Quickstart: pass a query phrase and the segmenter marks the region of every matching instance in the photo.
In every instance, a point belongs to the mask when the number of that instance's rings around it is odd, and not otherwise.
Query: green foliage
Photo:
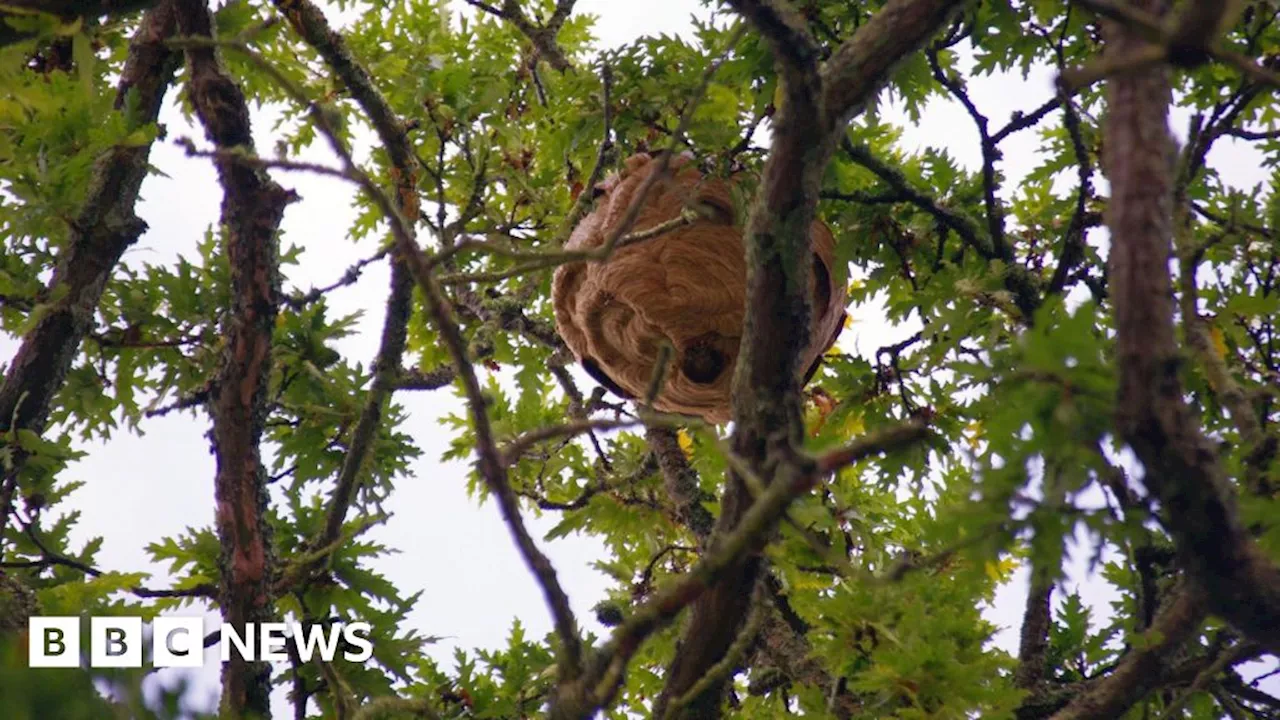
[[[856,463],[795,504],[766,556],[823,672],[859,698],[862,718],[1010,718],[1027,695],[1013,683],[1017,660],[995,646],[982,609],[1020,565],[1060,579],[1070,539],[1082,536],[1115,552],[1099,574],[1120,596],[1113,618],[1097,618],[1077,593],[1059,598],[1048,635],[1047,678],[1075,683],[1112,668],[1142,632],[1145,570],[1134,558],[1167,542],[1145,505],[1117,495],[1127,468],[1112,429],[1116,380],[1097,169],[1103,94],[1097,85],[1072,98],[1073,132],[1059,110],[1010,133],[1036,134],[1039,152],[1027,175],[1009,183],[997,149],[986,167],[967,167],[938,139],[914,151],[902,143],[903,131],[949,98],[983,77],[1084,64],[1101,51],[1095,17],[1059,2],[995,0],[974,4],[933,60],[919,53],[896,68],[883,95],[848,129],[848,142],[890,169],[884,174],[844,152],[826,169],[820,213],[838,239],[839,271],[855,308],[879,308],[902,343],[831,352],[810,389],[807,446],[819,451],[912,417],[928,417],[933,443]],[[399,0],[347,6],[346,43],[409,129],[421,165],[419,237],[430,252],[474,236],[527,253],[557,249],[562,223],[593,170],[605,132],[602,63],[611,68],[609,172],[628,154],[676,145],[716,172],[761,170],[778,78],[766,43],[748,33],[698,97],[708,63],[727,43],[735,19],[721,13],[687,37],[642,38],[607,53],[595,49],[590,18],[573,15],[556,38],[575,70],[555,73],[514,25],[482,14],[461,18],[445,0]],[[56,399],[46,435],[15,429],[0,447],[0,465],[25,454],[18,499],[40,542],[9,523],[0,559],[40,565],[25,576],[47,614],[153,614],[189,604],[186,598],[141,599],[130,592],[147,578],[138,572],[85,576],[102,540],[72,546],[72,441],[145,431],[148,418],[206,393],[222,358],[232,290],[221,228],[210,228],[194,255],[169,264],[132,263],[115,269],[95,313],[94,325]],[[99,157],[113,148],[151,144],[160,128],[134,125],[112,105],[133,22],[50,28],[43,37],[0,49],[0,331],[21,336],[59,299],[44,285],[63,253]],[[451,663],[435,660],[408,621],[417,598],[374,569],[392,549],[362,537],[386,518],[397,485],[437,460],[475,460],[476,428],[463,412],[443,419],[450,445],[442,458],[422,457],[420,441],[397,429],[408,413],[396,395],[385,405],[339,542],[317,578],[279,597],[276,610],[293,618],[363,620],[373,624],[374,661],[329,667],[357,703],[392,694],[424,700],[442,717],[525,718],[539,714],[555,682],[555,638],[530,638],[515,618],[505,648],[458,650]],[[614,581],[599,615],[617,621],[695,562],[698,539],[676,514],[641,433],[539,442],[510,466],[510,483],[528,511],[558,518],[545,540],[588,533],[608,548],[596,567]],[[359,318],[333,313],[323,294],[284,302],[275,328],[265,440],[275,500],[270,515],[275,555],[287,562],[313,552],[375,369],[337,349]],[[1280,384],[1274,318],[1279,312],[1280,170],[1255,189],[1231,188],[1211,166],[1188,178],[1187,242],[1203,249],[1198,310],[1209,322],[1219,354],[1274,436]],[[565,363],[529,327],[551,327],[549,272],[513,273],[523,261],[502,253],[460,252],[444,268],[451,276],[510,275],[495,282],[451,284],[499,446],[589,408],[604,417],[615,398],[573,397],[552,371]],[[216,12],[219,34],[249,46],[280,74],[276,78],[231,46],[222,55],[254,107],[282,108],[275,151],[286,158],[325,142],[306,109],[293,103],[278,77],[321,104],[345,141],[369,138],[369,122],[341,82],[265,3],[227,3]],[[1222,64],[1177,73],[1179,105],[1232,128],[1273,131],[1253,143],[1273,170],[1280,155],[1274,94],[1242,91],[1242,78]],[[0,644],[0,696],[15,718],[109,717],[89,675],[27,672],[16,643]],[[178,591],[218,585],[220,546],[211,528],[189,528],[146,549],[175,576]],[[826,716],[830,690],[800,679],[750,694],[762,668],[736,679],[737,717]],[[1191,400],[1235,477],[1242,477],[1250,451],[1207,374],[1191,359],[1182,370]],[[644,714],[659,693],[679,632],[669,627],[639,649],[610,719]],[[681,430],[705,509],[715,514],[726,467],[722,428]],[[884,3],[798,2],[820,43],[834,48]],[[449,358],[416,295],[405,365],[430,372]],[[1280,30],[1259,8],[1226,36],[1230,48],[1274,59]],[[1275,492],[1241,496],[1242,511],[1268,552],[1280,559]],[[354,191],[350,240],[387,237],[387,223],[369,197]],[[27,59],[55,33],[72,39],[71,71],[34,72]],[[174,692],[146,711],[135,696],[139,676],[115,677],[131,717],[178,717]],[[300,256],[324,250],[286,235],[282,270],[292,279]],[[1175,717],[1214,718],[1218,706],[1197,694]],[[389,187],[388,157],[378,148],[358,161]],[[1067,243],[1079,243],[1080,259],[1052,289]],[[330,682],[309,664],[297,672],[309,690]],[[1046,89],[1026,99],[1023,119],[1054,96]],[[334,695],[319,692],[320,717],[336,717]],[[467,485],[482,502],[490,493],[474,470]],[[1207,653],[1213,631],[1195,637],[1188,652]],[[678,121],[694,100],[701,102],[678,138]],[[1079,184],[1079,152],[1087,154],[1090,182]],[[1153,696],[1132,717],[1167,702]],[[548,17],[554,2],[529,2]],[[40,563],[51,553],[73,562]]]

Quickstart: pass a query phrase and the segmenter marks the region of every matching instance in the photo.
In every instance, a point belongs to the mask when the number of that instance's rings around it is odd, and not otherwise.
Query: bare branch
[[[1076,206],[1069,224],[1064,234],[1063,247],[1054,273],[1049,283],[1048,293],[1060,293],[1065,289],[1071,272],[1084,256],[1086,228],[1093,223],[1088,222],[1087,205],[1093,193],[1092,179],[1093,167],[1083,136],[1079,115],[1069,97],[1060,91],[1059,97],[1063,111],[1063,123],[1068,132],[1076,159],[1079,187],[1076,198]]]
[[[664,485],[668,495],[675,505],[676,516],[696,537],[700,546],[704,548],[713,528],[714,518],[703,505],[703,493],[699,487],[697,474],[690,465],[679,443],[677,432],[671,428],[648,426],[646,430],[646,438],[655,455],[664,480]]]
[[[1006,242],[1002,204],[997,197],[998,187],[995,164],[999,158],[999,152],[989,132],[989,119],[979,111],[961,82],[947,74],[943,68],[937,50],[931,48],[926,52],[933,76],[965,109],[978,132],[982,157],[982,179],[988,234],[995,253],[1005,263],[1016,262],[1012,249]]]
[[[1170,62],[1177,66],[1190,68],[1200,66],[1211,59],[1211,49],[1217,42],[1221,34],[1230,28],[1245,7],[1245,3],[1228,0],[1194,0],[1185,6],[1183,12],[1169,38]]]
[[[1033,688],[1044,679],[1047,661],[1046,654],[1049,648],[1049,631],[1052,625],[1051,600],[1054,585],[1051,574],[1033,566],[1031,582],[1028,589],[1028,595],[1024,609],[1018,657],[1018,667],[1015,674],[1015,684],[1021,688]]]
[[[386,304],[386,310],[379,348],[373,367],[373,380],[359,419],[348,443],[347,449],[327,511],[324,530],[313,542],[313,547],[323,547],[338,539],[360,480],[363,468],[372,449],[373,441],[381,422],[384,407],[401,380],[401,365],[407,338],[407,328],[411,313],[413,282],[402,262],[393,262],[391,269],[391,288]]]
[[[59,566],[71,568],[91,577],[99,577],[105,574],[102,570],[76,559],[54,551],[44,542],[36,528],[34,521],[21,523],[26,536],[41,554],[37,560],[12,561],[0,562],[0,569],[36,569],[51,566]],[[217,588],[211,584],[203,583],[189,588],[177,589],[154,589],[143,586],[129,587],[128,592],[140,598],[200,598],[217,599]]]
[[[555,620],[556,631],[562,646],[561,662],[565,677],[574,678],[581,672],[581,642],[569,601],[558,581],[553,567],[529,534],[520,515],[517,496],[510,486],[505,467],[495,444],[487,412],[487,402],[469,358],[466,343],[448,302],[411,236],[401,235],[397,240],[413,274],[426,299],[428,312],[433,319],[456,368],[463,387],[476,436],[479,471],[489,490],[495,497],[513,538],[525,561],[540,583]]]
[[[203,387],[179,397],[167,405],[155,405],[146,410],[144,414],[147,418],[164,416],[172,412],[199,406],[207,402],[212,384],[208,383]]]
[[[310,291],[289,296],[285,298],[285,302],[295,309],[302,308],[317,300],[336,289],[354,284],[362,275],[364,268],[385,258],[391,249],[385,248],[367,258],[363,258],[352,265],[345,271],[340,279],[328,285],[320,287],[313,287]]]
[[[694,222],[698,216],[691,210],[685,210],[674,218],[657,223],[652,226],[618,237],[611,246],[607,244],[588,250],[548,251],[524,251],[503,243],[471,239],[461,241],[432,256],[428,263],[433,267],[442,264],[450,258],[465,251],[476,250],[527,262],[506,270],[476,273],[456,273],[441,275],[438,280],[444,285],[480,283],[492,283],[551,268],[571,262],[605,260],[617,249],[653,239]]]
[[[1254,131],[1243,129],[1234,128],[1226,130],[1224,134],[1233,137],[1248,141],[1260,141],[1280,139],[1280,130],[1270,131]]]
[[[561,438],[569,438],[595,430],[611,430],[632,427],[640,424],[640,420],[588,419],[564,424],[540,428],[524,434],[511,441],[499,454],[503,465],[510,466],[516,462],[535,445],[546,440]]]
[[[1259,646],[1248,641],[1236,643],[1224,649],[1205,667],[1201,670],[1184,690],[1166,706],[1161,717],[1170,719],[1180,717],[1181,710],[1194,694],[1205,690],[1224,671],[1258,653]]]
[[[673,700],[666,709],[660,705],[655,707],[654,717],[667,717],[676,711],[688,705],[714,685],[725,682],[737,672],[739,664],[761,631],[769,612],[765,597],[765,584],[762,579],[757,584],[752,603],[752,611],[744,627],[720,661],[709,669],[685,694]]]
[[[841,140],[841,149],[850,160],[869,170],[890,187],[902,201],[910,203],[927,213],[944,226],[956,232],[964,242],[986,258],[993,259],[999,257],[989,237],[974,220],[960,211],[944,207],[933,197],[914,187],[901,171],[877,157],[865,146],[856,145],[847,138]],[[840,196],[833,199],[845,199]]]
[[[800,80],[802,84],[808,84],[807,89],[788,88],[788,92],[819,93],[818,64],[821,58],[820,49],[808,31],[806,21],[784,0],[731,0],[730,5],[752,25],[767,41],[779,65],[783,77],[789,84]]]
[[[655,631],[669,624],[681,610],[707,591],[723,573],[741,563],[741,558],[757,552],[795,497],[811,489],[818,476],[813,467],[806,467],[788,482],[774,482],[743,516],[736,528],[710,549],[688,573],[661,590],[620,626],[599,653],[598,663],[589,679],[598,678],[589,697],[594,708],[602,707],[611,701],[623,679],[626,665],[645,639]],[[586,713],[570,714],[578,717]]]
[[[396,384],[397,389],[404,390],[435,390],[450,384],[456,379],[456,371],[451,365],[444,365],[431,371],[423,371],[415,369],[406,369],[402,370]]]
[[[895,67],[905,58],[919,49],[965,5],[965,0],[912,0],[886,3],[875,15],[835,52],[822,71],[825,97],[823,101],[828,127],[842,131],[844,127],[882,87]]]
[[[1030,113],[1015,112],[1009,123],[991,135],[991,142],[997,145],[1007,137],[1015,133],[1035,126],[1049,114],[1063,104],[1063,95],[1059,93]]]

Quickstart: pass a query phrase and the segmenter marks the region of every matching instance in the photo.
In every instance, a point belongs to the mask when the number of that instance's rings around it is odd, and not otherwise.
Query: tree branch
[[[381,422],[384,408],[394,390],[400,387],[401,365],[407,338],[407,328],[411,313],[413,282],[403,263],[396,261],[391,264],[391,289],[386,304],[386,310],[379,348],[373,367],[373,381],[355,429],[352,434],[327,512],[324,530],[313,542],[312,548],[327,547],[340,537],[347,513],[355,495],[365,463],[372,449],[373,441]]]
[[[557,425],[544,427],[522,434],[506,445],[499,453],[502,463],[508,467],[516,462],[535,445],[550,439],[569,438],[595,430],[610,430],[628,428],[640,424],[640,420],[587,419]]]
[[[1010,264],[1016,262],[1012,249],[1005,240],[1005,229],[1001,203],[997,196],[999,188],[995,166],[1000,157],[999,151],[989,132],[987,117],[981,113],[970,98],[966,89],[960,82],[947,75],[942,66],[936,50],[930,49],[927,54],[933,76],[962,106],[970,117],[978,133],[982,158],[982,182],[988,234],[995,253],[1003,261]]]
[[[418,162],[404,125],[371,80],[366,70],[353,58],[342,37],[332,29],[321,11],[308,0],[275,0],[296,31],[313,47],[346,85],[367,116],[390,157],[399,205],[382,208],[390,220],[398,255],[424,295],[428,311],[452,360],[457,377],[462,383],[476,436],[479,473],[495,499],[522,557],[539,582],[550,609],[560,644],[561,678],[576,678],[581,670],[581,641],[568,598],[558,581],[553,566],[531,538],[519,512],[518,497],[512,489],[493,436],[486,408],[487,404],[451,306],[415,238],[414,229],[407,219],[419,217],[417,178]]]
[[[1121,717],[1134,705],[1160,684],[1176,651],[1199,630],[1206,610],[1202,593],[1183,580],[1172,593],[1166,605],[1159,613],[1147,634],[1152,641],[1132,650],[1116,669],[1078,695],[1064,708],[1052,716],[1052,720],[1110,720]]]
[[[452,366],[447,364],[430,371],[423,371],[415,369],[406,369],[402,370],[396,384],[397,389],[406,390],[435,390],[450,384],[456,379],[456,372]]]
[[[1033,566],[1026,603],[1024,607],[1015,683],[1019,688],[1032,689],[1043,680],[1047,669],[1046,654],[1049,648],[1049,632],[1052,625],[1051,599],[1054,586],[1052,574]]]
[[[572,11],[577,0],[558,0],[552,15],[545,25],[536,25],[531,21],[518,0],[503,0],[501,7],[496,7],[480,0],[465,0],[468,4],[494,16],[512,23],[533,45],[538,57],[545,60],[556,70],[563,73],[573,68],[557,43],[557,35]]]
[[[56,392],[61,388],[93,319],[104,289],[122,254],[146,231],[146,224],[134,214],[140,187],[148,172],[148,160],[152,142],[137,145],[120,144],[98,156],[80,212],[69,223],[69,237],[43,297],[59,299],[40,308],[40,318],[24,338],[8,367],[0,391],[0,433],[22,428],[42,433]],[[124,113],[126,127],[132,130],[154,123],[182,57],[163,44],[176,29],[172,6],[167,2],[146,14],[131,42],[130,53],[122,71],[116,108]],[[0,478],[0,543],[4,535],[24,457],[17,452]]]
[[[1210,386],[1227,409],[1246,449],[1245,486],[1251,492],[1259,496],[1265,496],[1269,493],[1267,471],[1276,453],[1276,437],[1265,433],[1250,398],[1233,376],[1225,358],[1220,356],[1214,348],[1209,325],[1199,314],[1196,274],[1204,252],[1204,247],[1196,247],[1182,254],[1180,273],[1182,289],[1180,307],[1185,340],[1205,374]]]
[[[714,519],[709,511],[702,504],[704,494],[699,486],[697,474],[690,465],[679,443],[676,431],[667,427],[647,426],[646,439],[656,458],[668,496],[675,505],[676,516],[697,538],[699,546],[705,548],[714,524]]]
[[[1225,26],[1234,20],[1228,14],[1234,4],[1236,10],[1242,10],[1245,4],[1226,1],[1193,3],[1193,7],[1184,16],[1184,21],[1170,33],[1159,18],[1132,3],[1128,5],[1110,0],[1073,0],[1078,4],[1105,18],[1118,22],[1153,45],[1134,44],[1128,53],[1101,60],[1063,74],[1063,84],[1071,91],[1130,68],[1145,69],[1156,63],[1168,61],[1182,67],[1193,68],[1213,58],[1235,69],[1253,81],[1280,89],[1280,75],[1270,68],[1259,65],[1251,58],[1224,47],[1220,35]]]
[[[35,37],[35,33],[17,29],[9,24],[9,20],[18,20],[40,14],[54,15],[67,23],[81,17],[93,19],[106,15],[115,18],[155,6],[159,0],[6,0],[0,10],[0,48]]]
[[[816,459],[819,471],[825,474],[833,472],[872,455],[895,450],[904,447],[928,436],[928,425],[921,419],[916,419],[871,432],[844,446],[828,452]]]
[[[223,328],[224,348],[219,370],[210,392],[209,407],[213,422],[211,437],[216,460],[215,489],[215,521],[221,546],[219,602],[223,620],[243,633],[247,625],[270,621],[275,616],[272,587],[274,561],[267,519],[266,473],[261,460],[260,442],[267,413],[267,394],[272,363],[272,338],[280,295],[278,231],[285,207],[297,197],[279,186],[262,169],[230,152],[214,159],[224,193],[221,214],[232,283],[232,307]],[[210,141],[220,150],[254,153],[248,105],[240,88],[225,71],[215,45],[188,45],[185,53],[189,69],[187,93]],[[222,712],[236,716],[270,715],[270,665],[233,655],[223,666]],[[179,32],[196,40],[214,41],[212,15],[204,0],[173,0]]]
[[[754,555],[763,545],[769,533],[785,513],[792,500],[812,488],[818,477],[812,465],[800,469],[789,482],[774,482],[746,512],[737,526],[710,549],[688,573],[661,590],[621,625],[597,655],[587,679],[593,682],[587,693],[566,693],[559,698],[559,710],[553,703],[552,718],[584,717],[611,701],[622,681],[627,663],[648,636],[673,621],[682,609],[707,592],[724,573],[735,570],[743,557]]]
[[[872,154],[869,148],[853,144],[851,140],[844,138],[841,143],[841,148],[847,158],[870,171],[891,188],[902,200],[915,206],[927,213],[944,226],[956,232],[962,240],[985,258],[994,259],[999,257],[988,235],[979,226],[976,221],[959,211],[944,207],[934,198],[913,186],[901,171]]]
[[[902,58],[921,47],[962,3],[945,0],[891,0],[834,53],[824,70],[819,71],[817,47],[792,9],[777,0],[733,0],[730,4],[756,27],[772,50],[779,68],[782,103],[773,117],[774,141],[744,233],[748,267],[746,316],[739,360],[733,382],[734,454],[744,459],[754,474],[772,485],[755,505],[742,476],[730,475],[708,555],[713,557],[778,485],[788,487],[802,481],[808,461],[799,450],[803,440],[799,357],[808,340],[810,229],[821,187],[821,178],[848,122],[886,81],[888,73]],[[746,615],[760,560],[753,547],[727,565],[709,591],[698,596],[659,702],[683,696],[725,655]],[[684,718],[718,717],[724,682],[711,685],[676,714]]]
[[[1161,504],[1165,523],[1174,538],[1183,566],[1207,594],[1209,607],[1244,633],[1277,652],[1280,647],[1280,572],[1242,527],[1231,487],[1213,444],[1202,432],[1196,415],[1186,406],[1178,372],[1181,361],[1173,327],[1174,302],[1168,265],[1173,235],[1174,147],[1166,122],[1171,93],[1168,67],[1157,66],[1112,77],[1107,88],[1109,113],[1105,128],[1107,167],[1113,193],[1106,217],[1114,242],[1110,257],[1119,375],[1117,428],[1145,466],[1144,481]],[[1112,23],[1110,55],[1125,55],[1143,42],[1134,33]]]

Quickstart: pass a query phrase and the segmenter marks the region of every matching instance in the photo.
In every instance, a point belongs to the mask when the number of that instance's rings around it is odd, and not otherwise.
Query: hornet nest
[[[559,267],[554,275],[552,297],[558,330],[586,371],[606,388],[625,398],[643,397],[653,377],[654,366],[665,340],[674,351],[674,363],[653,406],[662,411],[697,416],[718,424],[731,419],[730,389],[741,336],[746,298],[746,265],[741,227],[735,223],[731,194],[734,182],[704,177],[686,155],[671,159],[669,175],[653,184],[632,228],[642,230],[675,219],[688,207],[698,212],[695,220],[655,237],[616,249],[606,262],[572,262]],[[808,344],[803,357],[806,383],[817,369],[823,355],[843,329],[846,288],[833,286],[834,238],[824,222],[812,222],[812,316]],[[622,221],[638,189],[658,165],[658,159],[642,152],[627,159],[622,174],[611,176],[593,189],[600,202],[579,222],[566,245],[568,251],[599,248]]]

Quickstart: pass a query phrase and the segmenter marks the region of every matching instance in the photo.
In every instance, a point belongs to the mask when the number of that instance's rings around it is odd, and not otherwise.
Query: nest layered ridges
[[[553,283],[553,300],[559,332],[589,373],[611,390],[626,397],[642,397],[654,376],[654,365],[665,342],[675,351],[654,406],[660,410],[698,416],[717,423],[730,419],[730,386],[742,331],[746,273],[741,227],[735,222],[730,182],[704,176],[686,156],[672,158],[670,172],[651,187],[630,232],[640,232],[675,219],[688,210],[696,212],[695,220],[650,239],[616,249],[607,262],[576,262],[558,268]],[[645,154],[628,157],[624,171],[600,184],[597,207],[578,224],[565,249],[599,248],[624,218],[639,188],[658,165],[655,159]],[[825,224],[815,221],[812,229],[817,269],[814,318],[805,367],[815,364],[840,330],[845,298],[844,287],[831,288],[834,241]]]

